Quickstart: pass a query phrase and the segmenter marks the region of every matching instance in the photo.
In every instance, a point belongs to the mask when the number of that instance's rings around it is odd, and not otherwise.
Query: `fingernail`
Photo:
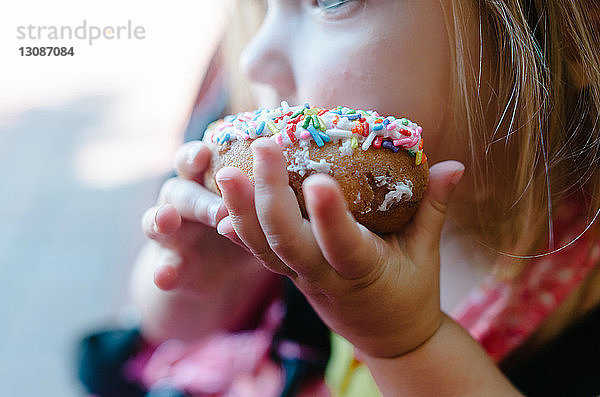
[[[200,145],[194,145],[187,149],[185,156],[186,162],[186,163],[191,166],[195,166],[195,161],[200,149]]]
[[[225,182],[225,183],[231,180],[233,178],[227,177],[225,177],[221,175],[217,174],[215,178],[216,180],[219,185]]]
[[[156,211],[154,215],[153,224],[152,226],[155,233],[159,233],[158,222],[157,218],[159,213],[163,207],[161,205]]]
[[[216,200],[208,206],[207,212],[208,218],[211,223],[211,226],[215,226],[221,219],[221,218],[227,214],[227,210],[224,206],[222,200]]]
[[[461,167],[454,172],[451,177],[449,183],[454,186],[458,184],[462,177],[464,173],[465,169],[464,165],[461,164]]]
[[[234,232],[235,231],[232,224],[230,216],[226,216],[218,223],[217,228],[217,232],[221,235],[225,236]]]
[[[164,211],[169,205],[170,204],[164,204],[158,208],[154,216],[153,225],[154,232],[158,233],[162,233],[164,231],[161,231],[159,227],[158,218]]]
[[[216,172],[215,179],[220,188],[221,183],[225,182],[225,183],[233,179],[230,176],[224,175],[224,173],[226,174],[227,172],[227,170],[222,168],[217,173]]]
[[[255,155],[259,155],[259,156],[266,152],[267,149],[269,144],[270,144],[269,139],[271,138],[260,138],[256,140],[250,145],[251,149]]]

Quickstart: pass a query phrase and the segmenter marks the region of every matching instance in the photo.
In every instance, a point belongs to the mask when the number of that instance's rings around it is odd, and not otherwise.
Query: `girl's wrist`
[[[436,331],[420,345],[404,354],[390,358],[385,358],[363,355],[359,357],[368,367],[384,395],[442,396],[447,395],[475,396],[486,395],[521,395],[504,376],[482,348],[469,334],[450,318],[442,312],[442,321]]]
[[[399,325],[395,322],[395,330],[385,334],[370,335],[362,340],[358,338],[348,339],[355,345],[355,354],[357,358],[362,361],[361,356],[368,356],[372,358],[388,359],[392,359],[403,356],[417,349],[424,344],[436,334],[446,318],[445,314],[440,310],[439,305],[432,303],[424,303],[417,318],[414,318]],[[425,309],[428,305],[432,309]]]

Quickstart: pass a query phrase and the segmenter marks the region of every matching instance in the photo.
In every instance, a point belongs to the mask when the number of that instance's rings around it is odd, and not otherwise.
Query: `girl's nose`
[[[290,97],[296,92],[296,85],[294,77],[294,70],[292,66],[290,49],[292,26],[281,14],[280,10],[269,10],[259,30],[245,48],[240,57],[240,68],[252,82],[266,84],[272,87],[280,97]]]

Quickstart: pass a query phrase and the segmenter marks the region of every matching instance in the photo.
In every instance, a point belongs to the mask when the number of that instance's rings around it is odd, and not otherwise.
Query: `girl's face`
[[[444,133],[448,108],[451,78],[451,65],[449,33],[446,21],[452,0],[269,0],[267,13],[260,29],[245,49],[241,58],[242,67],[252,82],[268,85],[274,90],[278,99],[285,99],[292,104],[308,102],[317,106],[330,107],[340,105],[364,109],[374,109],[385,115],[406,116],[424,127],[428,155],[436,150],[437,137]],[[274,106],[258,98],[261,106]]]

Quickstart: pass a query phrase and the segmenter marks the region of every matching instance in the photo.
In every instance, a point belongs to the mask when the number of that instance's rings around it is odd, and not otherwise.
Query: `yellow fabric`
[[[350,343],[340,336],[332,333],[332,352],[325,376],[325,380],[331,392],[333,397],[379,397],[381,395],[367,367],[355,359],[353,347]]]

